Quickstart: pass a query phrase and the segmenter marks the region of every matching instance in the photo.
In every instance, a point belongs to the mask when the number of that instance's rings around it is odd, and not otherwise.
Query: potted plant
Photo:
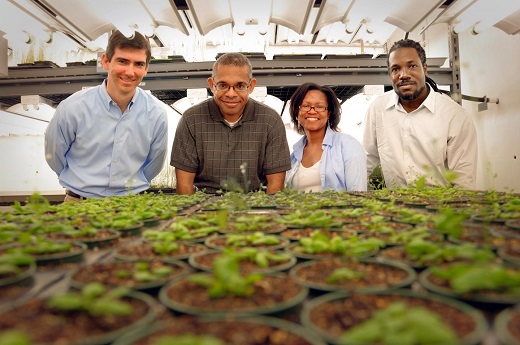
[[[204,315],[220,315],[224,314],[235,315],[268,314],[280,312],[293,307],[303,301],[307,297],[308,289],[300,285],[286,274],[265,274],[253,273],[246,275],[242,275],[239,268],[240,262],[236,256],[223,256],[215,259],[213,273],[199,273],[176,279],[162,288],[159,294],[159,298],[163,304],[173,310],[189,314]]]

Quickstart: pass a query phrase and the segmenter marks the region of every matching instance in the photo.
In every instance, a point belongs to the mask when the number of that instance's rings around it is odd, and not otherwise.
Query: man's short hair
[[[105,54],[109,61],[111,61],[116,49],[116,48],[123,49],[131,48],[132,49],[145,50],[146,54],[146,63],[148,66],[151,59],[151,47],[148,39],[139,32],[135,32],[133,36],[129,38],[124,35],[118,30],[117,30],[110,36]]]
[[[212,73],[212,78],[214,78],[216,74],[218,66],[222,65],[225,66],[233,66],[240,67],[247,66],[249,70],[249,79],[253,79],[252,72],[252,66],[248,58],[244,55],[240,53],[230,52],[232,53],[226,53],[220,56],[216,61],[213,66]]]

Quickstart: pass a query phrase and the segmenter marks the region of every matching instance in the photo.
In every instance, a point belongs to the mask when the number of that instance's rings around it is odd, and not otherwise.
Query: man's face
[[[391,53],[389,56],[389,75],[392,82],[393,88],[398,95],[400,99],[407,101],[412,101],[419,97],[425,89],[425,77],[427,74],[427,65],[423,66],[418,53],[414,48],[399,48]]]
[[[148,67],[146,63],[146,51],[138,49],[124,49],[116,48],[111,61],[110,62],[104,53],[102,57],[103,68],[108,71],[107,88],[108,93],[113,97],[128,95],[134,93],[136,88],[140,83],[148,71]]]
[[[250,94],[253,90],[256,84],[256,79],[249,79],[249,69],[247,66],[219,65],[213,78],[208,79],[209,86],[214,96],[215,101],[219,107],[221,113],[224,118],[230,120],[236,120],[243,112],[248,100]]]

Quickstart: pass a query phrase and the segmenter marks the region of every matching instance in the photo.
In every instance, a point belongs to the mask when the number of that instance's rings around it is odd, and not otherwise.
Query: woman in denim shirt
[[[333,90],[327,86],[323,86],[313,83],[305,83],[300,85],[291,97],[290,108],[291,119],[298,133],[305,135],[293,146],[293,151],[291,155],[292,167],[288,173],[286,179],[287,186],[304,192],[319,192],[329,189],[340,191],[367,191],[366,154],[361,144],[353,137],[345,133],[339,133],[338,125],[341,117],[341,107]]]

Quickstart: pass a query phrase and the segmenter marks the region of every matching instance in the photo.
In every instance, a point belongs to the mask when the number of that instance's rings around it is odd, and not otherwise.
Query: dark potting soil
[[[268,268],[263,268],[259,266],[253,261],[248,259],[240,261],[240,274],[245,275],[265,269],[270,268],[274,269],[274,268],[285,265],[290,261],[289,257],[288,259],[281,261],[268,260]],[[209,271],[213,266],[214,260],[224,254],[221,252],[210,252],[196,256],[195,261],[200,267],[204,267]]]
[[[253,294],[249,296],[238,296],[230,295],[220,298],[213,298],[208,295],[208,288],[192,283],[185,279],[178,282],[170,286],[167,291],[167,295],[170,300],[185,306],[195,307],[200,310],[209,311],[240,311],[249,310],[254,311],[255,308],[262,307],[268,307],[276,305],[282,302],[291,300],[301,292],[303,288],[293,279],[286,275],[274,276],[265,275],[263,279],[255,283],[253,289]]]
[[[79,312],[75,311],[67,312],[59,312],[48,309],[45,305],[45,300],[33,299],[26,302],[19,306],[0,314],[0,330],[15,329],[23,331],[31,336],[33,343],[42,343],[66,345],[76,343],[81,340],[85,341],[92,337],[103,335],[129,325],[139,320],[147,314],[149,310],[149,306],[142,301],[134,298],[129,298],[125,301],[132,305],[134,312],[129,316],[92,316],[86,312]]]
[[[133,243],[121,247],[117,249],[116,254],[127,257],[146,260],[153,259],[176,258],[176,257],[187,256],[194,253],[202,251],[207,249],[203,245],[197,244],[179,243],[178,249],[170,253],[160,254],[155,251],[151,244],[147,243]]]
[[[134,345],[149,345],[153,344],[162,337],[187,334],[202,335],[210,335],[218,338],[228,345],[314,345],[299,335],[294,331],[276,327],[258,322],[250,322],[232,319],[215,321],[200,321],[192,317],[182,317],[168,322],[163,329],[132,343]]]
[[[440,315],[445,323],[451,326],[460,339],[475,330],[477,326],[473,318],[469,315],[447,304],[432,300],[414,297],[402,296],[397,294],[393,295],[363,294],[352,294],[348,298],[322,303],[313,308],[310,313],[310,321],[318,327],[334,336],[339,336],[344,332],[354,326],[370,318],[375,311],[387,308],[391,304],[398,301],[404,302],[411,307],[422,307]]]
[[[323,285],[331,285],[340,287],[349,290],[370,287],[377,287],[388,288],[397,285],[407,278],[408,274],[406,271],[392,266],[374,263],[352,262],[338,258],[329,258],[327,259],[319,260],[312,264],[297,270],[296,275],[300,280]],[[329,283],[327,280],[334,270],[340,268],[347,268],[363,274],[362,277],[352,279],[347,281],[343,280]]]

